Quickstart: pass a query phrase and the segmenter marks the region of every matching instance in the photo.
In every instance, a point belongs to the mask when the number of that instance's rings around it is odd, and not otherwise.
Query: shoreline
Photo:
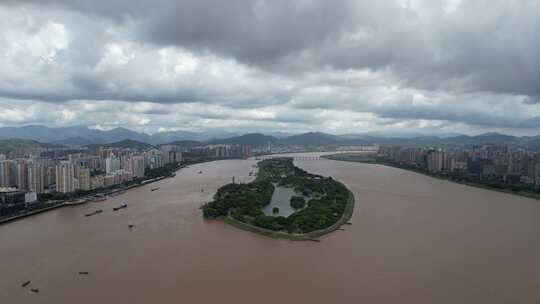
[[[380,165],[392,168],[395,168],[411,172],[438,179],[447,181],[458,184],[502,193],[539,200],[540,200],[540,193],[517,191],[513,191],[508,188],[496,188],[485,184],[472,182],[454,180],[448,177],[440,175],[432,174],[425,172],[421,170],[416,170],[386,162],[378,161],[374,160],[372,161],[350,160],[335,158],[331,157],[340,154],[332,154],[328,155],[320,156],[323,158],[336,161],[358,163],[376,165]]]
[[[66,200],[60,203],[58,203],[52,206],[36,209],[31,211],[16,215],[3,218],[0,218],[0,225],[6,224],[10,222],[18,220],[35,215],[56,209],[66,207],[72,207],[87,204],[85,203],[91,202],[88,198],[84,203],[74,204],[67,203],[72,200]],[[141,181],[140,184],[131,185],[124,188],[118,189],[108,192],[100,193],[96,193],[99,195],[109,195],[132,189],[151,184],[155,182],[160,181],[167,178],[174,177],[174,175],[170,176],[164,176]],[[78,199],[86,199],[82,197]],[[181,168],[175,171],[175,172],[181,169]]]
[[[49,211],[67,206],[65,202],[61,202],[63,203],[59,203],[52,206],[41,208],[20,214],[0,219],[0,225],[6,224],[10,222],[18,220],[35,215]]]
[[[126,186],[122,188],[117,188],[101,192],[97,192],[92,196],[98,195],[102,195],[106,196],[117,193],[121,194],[121,192],[129,190],[135,188],[151,184],[158,181],[175,176],[176,172],[189,166],[204,163],[222,160],[225,160],[222,158],[217,159],[204,159],[201,161],[193,161],[185,164],[181,164],[176,170],[174,170],[170,176],[162,176],[150,178],[143,180],[138,184],[134,184]],[[64,200],[56,205],[37,209],[23,213],[19,213],[15,215],[0,218],[0,226],[4,224],[42,213],[56,209],[68,206],[74,206],[83,205],[91,201],[90,199],[86,199],[86,202],[78,204],[69,204],[68,202],[74,199]],[[83,196],[76,199],[85,199],[85,197]],[[228,159],[235,159],[233,158],[225,158]]]
[[[173,171],[171,176],[163,176],[151,178],[142,181],[138,184],[129,185],[122,188],[117,188],[110,191],[98,192],[92,195],[104,195],[106,196],[111,194],[129,190],[135,188],[147,185],[167,178],[175,176],[176,172],[187,167],[198,164],[211,162],[216,161],[234,159],[242,159],[240,158],[218,158],[214,159],[203,159],[199,161],[192,161],[181,165],[174,171]],[[11,222],[35,215],[56,209],[68,206],[72,206],[83,205],[92,201],[88,199],[85,203],[75,204],[67,203],[73,199],[68,200],[64,200],[60,203],[55,204],[54,206],[50,206],[29,211],[5,217],[0,217],[0,226]],[[84,199],[84,197],[80,197],[76,199]]]

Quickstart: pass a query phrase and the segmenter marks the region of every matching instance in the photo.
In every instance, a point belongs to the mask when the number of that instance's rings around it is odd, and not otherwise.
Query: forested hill
[[[19,139],[2,139],[0,142],[0,154],[7,154],[14,150],[21,149],[27,149],[48,148],[60,147],[62,146],[52,144],[42,143],[33,140]]]

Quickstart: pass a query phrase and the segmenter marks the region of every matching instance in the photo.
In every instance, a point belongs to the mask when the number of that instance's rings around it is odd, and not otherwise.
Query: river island
[[[330,177],[311,174],[295,166],[292,158],[283,157],[264,160],[258,163],[259,171],[255,180],[249,183],[230,183],[218,189],[213,201],[205,204],[202,208],[204,218],[221,219],[235,227],[273,237],[294,240],[314,240],[323,235],[336,230],[348,222],[352,215],[354,207],[354,197],[352,193],[346,186]],[[285,198],[290,206],[280,206],[294,211],[285,213],[277,205],[273,206],[276,196],[280,196],[282,202]],[[290,193],[288,197],[283,197],[282,193]]]

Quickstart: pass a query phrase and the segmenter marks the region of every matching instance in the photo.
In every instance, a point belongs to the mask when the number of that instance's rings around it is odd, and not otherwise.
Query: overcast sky
[[[165,130],[202,130],[217,129],[244,133],[254,131],[281,131],[288,132],[321,131],[339,134],[371,132],[478,133],[490,131],[518,134],[540,134],[540,1],[536,0],[353,0],[349,1],[307,0],[160,0],[148,1],[126,0],[0,0],[0,126],[39,124],[51,126],[86,125],[99,128],[125,127],[150,133]]]

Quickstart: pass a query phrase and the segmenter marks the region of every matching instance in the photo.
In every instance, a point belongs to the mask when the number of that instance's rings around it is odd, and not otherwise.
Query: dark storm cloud
[[[258,64],[275,60],[310,47],[315,47],[331,35],[339,35],[340,31],[355,18],[352,1],[324,1],[302,0],[298,1],[276,0],[272,1],[262,0],[253,1],[249,0],[187,0],[129,1],[125,0],[111,1],[97,0],[93,1],[77,0],[37,0],[21,1],[7,0],[2,3],[13,5],[20,5],[24,3],[65,8],[122,22],[131,17],[140,23],[136,36],[146,41],[164,45],[175,45],[224,54],[242,61]]]
[[[538,128],[537,109],[525,116],[527,106],[533,109],[540,99],[540,56],[536,55],[540,47],[540,2],[532,0],[511,1],[499,0],[459,1],[455,0],[365,1],[287,0],[159,0],[155,1],[3,0],[0,4],[10,8],[30,7],[45,11],[54,11],[54,20],[63,20],[70,33],[69,50],[60,50],[56,55],[57,65],[32,70],[32,75],[56,75],[55,82],[47,87],[40,78],[34,85],[18,85],[8,81],[0,82],[0,95],[5,97],[48,101],[89,100],[150,101],[158,103],[199,102],[237,108],[285,105],[305,110],[315,109],[342,110],[372,113],[382,118],[436,120],[485,126],[517,128]],[[220,78],[212,75],[210,66],[202,65],[188,77],[158,82],[158,57],[143,58],[136,52],[169,48],[188,50],[197,56],[215,56],[218,60],[235,62],[236,67],[227,62]],[[446,95],[445,101],[434,106],[425,106],[402,101],[401,94],[394,98],[375,94],[387,92],[379,88],[392,88]],[[123,46],[112,62],[129,58],[130,63],[117,66],[103,61],[110,51],[104,46],[117,40],[128,41],[133,45]],[[511,113],[502,101],[497,103],[498,113],[482,109],[495,95],[508,96],[508,103],[515,103],[517,113]],[[344,76],[349,71],[367,71],[381,79],[372,83],[368,77],[352,82]],[[468,105],[458,99],[465,94],[478,94]],[[311,81],[314,74],[323,76],[316,84]],[[295,117],[289,117],[284,121],[293,121]]]
[[[423,89],[436,89],[496,92],[540,96],[540,57],[535,54],[540,47],[540,4],[536,1],[510,1],[497,0],[463,1],[455,12],[449,13],[444,12],[446,1],[417,1],[419,8],[402,6],[398,1],[318,1],[312,0],[290,1],[215,0],[153,1],[52,1],[29,1],[32,3],[54,5],[112,19],[120,22],[129,16],[138,22],[134,36],[144,41],[162,45],[172,45],[216,53],[273,71],[290,72],[294,66],[313,70],[328,65],[340,69],[390,69],[401,76],[402,85]],[[6,1],[19,6],[22,1]]]
[[[100,0],[91,1],[83,0],[8,0],[1,0],[0,4],[15,7],[26,4],[37,5],[48,8],[63,9],[68,9],[83,12],[81,13],[93,15],[100,17],[106,17],[116,21],[121,21],[130,15],[133,16],[140,16],[152,11],[156,8],[171,4],[171,0],[136,1],[126,0],[116,0],[112,1]]]
[[[160,44],[169,44],[180,45],[220,53],[254,65],[268,65],[297,52],[318,46],[323,41],[334,35],[339,35],[341,30],[352,19],[349,1],[253,1],[235,0],[224,2],[219,0],[207,1],[193,1],[185,2],[168,11],[160,18],[153,19],[146,25],[145,38]]]

